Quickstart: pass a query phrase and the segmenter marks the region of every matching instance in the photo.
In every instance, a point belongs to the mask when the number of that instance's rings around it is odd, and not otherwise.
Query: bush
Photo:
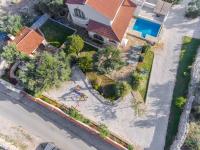
[[[84,57],[80,57],[78,60],[78,65],[83,72],[91,71],[93,67],[93,61],[91,57],[87,56],[82,56]]]
[[[152,45],[146,44],[144,46],[143,44],[142,51],[140,52],[145,53],[149,50],[150,50],[151,46]]]
[[[182,97],[178,97],[176,100],[176,106],[179,108],[183,108],[186,102],[186,98]]]
[[[144,61],[144,57],[145,56],[141,55],[139,56],[139,60],[137,61],[142,62]]]
[[[119,97],[123,97],[127,95],[130,91],[131,87],[130,86],[127,82],[118,82],[116,86],[116,96]]]
[[[100,86],[101,88],[102,79],[98,77],[96,77],[95,80],[92,81],[92,85],[95,90],[99,90]]]
[[[72,35],[68,37],[67,40],[66,52],[69,54],[72,53],[78,54],[83,48],[84,46],[84,42],[82,38],[78,35]]]
[[[100,136],[103,138],[105,138],[110,135],[110,133],[106,125],[102,124],[100,124],[99,127],[99,129],[98,129],[100,133]]]
[[[134,150],[134,147],[133,146],[129,144],[128,146],[128,150]]]
[[[139,74],[134,72],[133,72],[131,76],[130,83],[133,89],[134,90],[138,90],[139,86],[140,86],[140,82],[141,78]]]

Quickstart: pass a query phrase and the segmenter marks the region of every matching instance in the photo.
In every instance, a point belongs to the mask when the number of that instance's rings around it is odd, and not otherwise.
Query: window
[[[83,13],[84,12],[77,8],[75,9],[74,10],[74,14],[77,18],[78,17],[82,19],[86,19],[85,14]]]
[[[93,37],[95,39],[99,41],[103,41],[102,42],[104,41],[103,37],[99,36],[101,35],[94,34]]]

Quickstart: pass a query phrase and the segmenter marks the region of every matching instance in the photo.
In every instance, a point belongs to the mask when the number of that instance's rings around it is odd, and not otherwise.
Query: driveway
[[[13,128],[19,128],[26,132],[22,132],[27,134],[26,138],[32,139],[32,144],[30,145],[37,147],[40,143],[47,142],[53,142],[59,147],[64,150],[97,150],[95,149],[102,150],[116,150],[116,148],[113,148],[110,144],[106,143],[99,138],[92,134],[86,131],[81,129],[74,124],[65,120],[54,113],[51,112],[37,104],[30,101],[26,99],[21,97],[19,101],[15,99],[10,96],[7,96],[7,94],[19,97],[18,93],[14,93],[5,88],[1,83],[0,85],[0,123],[1,121],[0,128],[0,137],[2,137],[2,133],[7,134],[13,130]],[[28,146],[27,150],[34,148]],[[19,135],[17,142],[21,140]],[[9,123],[6,127],[5,124]],[[11,128],[8,129],[10,126],[11,123]],[[5,128],[7,131],[6,133]]]
[[[190,20],[184,18],[185,6],[188,1],[184,1],[179,5],[174,6],[170,13],[164,25],[164,32],[162,37],[162,41],[164,44],[164,48],[155,52],[155,58],[153,68],[149,85],[149,90],[147,96],[147,111],[145,116],[141,117],[136,117],[132,108],[132,103],[131,105],[132,98],[130,95],[124,99],[124,100],[113,106],[106,105],[97,97],[91,92],[91,87],[87,85],[87,81],[83,75],[78,72],[75,72],[73,78],[75,82],[69,82],[63,83],[61,87],[57,89],[53,89],[47,92],[46,94],[68,105],[76,107],[86,116],[95,121],[104,123],[108,126],[110,130],[119,135],[130,142],[134,143],[142,147],[146,150],[163,150],[165,143],[165,137],[167,129],[168,119],[170,111],[170,108],[175,81],[179,58],[182,41],[183,36],[189,36],[193,37],[200,38],[200,19]],[[89,97],[87,101],[82,102],[78,102],[77,99],[78,95],[72,91],[75,86],[80,84],[82,88],[81,91],[82,92]]]
[[[179,5],[174,6],[168,17],[168,18],[164,25],[164,33],[162,39],[163,44],[164,42],[164,49],[159,51],[155,53],[155,56],[153,68],[149,85],[149,88],[147,96],[147,105],[150,112],[147,119],[142,123],[144,128],[152,128],[152,140],[149,146],[146,150],[160,150],[164,149],[166,133],[167,130],[168,120],[173,92],[174,87],[175,83],[176,75],[179,59],[180,52],[182,41],[183,36],[188,36],[196,38],[200,38],[200,18],[195,19],[191,20],[184,18],[185,9],[185,5],[189,2],[185,0]]]

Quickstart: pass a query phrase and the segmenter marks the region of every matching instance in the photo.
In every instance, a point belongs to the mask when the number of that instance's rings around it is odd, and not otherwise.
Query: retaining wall
[[[198,88],[200,80],[200,48],[196,57],[196,60],[193,65],[191,79],[189,87],[188,97],[187,102],[182,113],[179,124],[178,131],[178,132],[174,141],[170,148],[170,150],[180,150],[182,146],[183,145],[187,135],[188,131],[189,122],[189,118],[192,106],[193,103],[196,97],[198,96],[196,92],[199,90],[195,90]]]

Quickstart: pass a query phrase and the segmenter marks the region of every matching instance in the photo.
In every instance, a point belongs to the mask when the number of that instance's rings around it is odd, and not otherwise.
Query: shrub
[[[138,90],[139,86],[140,86],[140,82],[141,78],[139,74],[134,72],[133,72],[131,76],[130,82],[133,89],[134,90]]]
[[[130,86],[127,82],[118,82],[116,86],[116,90],[117,94],[116,92],[117,97],[123,97],[127,95],[130,91],[131,87]]]
[[[142,51],[140,52],[145,53],[151,48],[151,45],[147,44],[145,44],[144,46],[143,44]]]
[[[133,146],[129,144],[128,146],[128,150],[134,150],[134,147]]]
[[[137,61],[142,62],[144,61],[144,57],[145,56],[141,55],[139,56],[139,60]]]
[[[100,136],[103,138],[105,138],[110,135],[110,133],[106,125],[102,124],[100,124],[99,127],[99,129],[98,129],[100,133]]]
[[[72,35],[68,37],[67,40],[66,52],[69,54],[72,53],[78,54],[83,48],[84,46],[84,42],[82,38],[78,35]]]
[[[97,77],[92,81],[92,85],[95,90],[97,90],[101,87],[102,79],[98,77]]]
[[[91,71],[93,67],[93,61],[91,57],[87,56],[82,56],[84,57],[80,57],[78,60],[78,65],[83,72]]]
[[[178,97],[176,100],[176,106],[179,108],[183,108],[186,102],[186,98],[182,97]]]

